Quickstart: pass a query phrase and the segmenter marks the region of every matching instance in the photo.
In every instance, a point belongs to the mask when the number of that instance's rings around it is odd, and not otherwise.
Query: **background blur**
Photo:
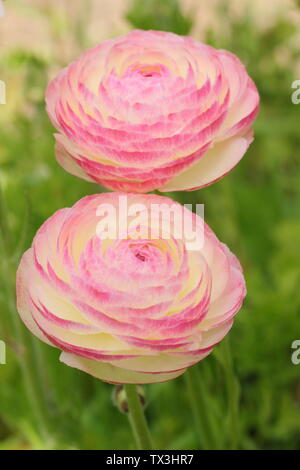
[[[98,187],[67,174],[55,161],[53,131],[44,108],[44,88],[57,71],[88,48],[104,39],[122,34],[133,28],[160,29],[193,36],[216,47],[229,49],[241,58],[258,87],[262,101],[260,114],[255,125],[256,138],[247,154],[235,169],[221,181],[205,189],[191,193],[173,193],[172,197],[184,203],[205,203],[205,219],[217,234],[240,258],[247,279],[248,295],[229,337],[238,384],[235,399],[239,404],[238,447],[244,449],[300,449],[300,367],[291,363],[291,343],[300,337],[300,168],[299,164],[300,132],[300,105],[291,104],[292,82],[300,77],[300,0],[238,0],[234,1],[210,0],[137,0],[5,0],[6,16],[0,20],[0,79],[5,81],[7,88],[6,105],[0,105],[0,183],[1,187],[0,300],[0,340],[6,341],[7,365],[0,365],[0,449],[133,449],[134,445],[127,419],[111,403],[112,387],[58,362],[59,352],[41,343],[25,331],[16,313],[14,294],[15,272],[22,252],[29,247],[36,229],[57,209],[71,205],[86,194],[100,192]],[[203,448],[204,442],[195,435],[184,377],[167,383],[145,386],[148,404],[147,414],[157,449],[178,449]],[[228,448],[230,434],[228,416],[231,405],[223,358],[226,345],[221,344],[211,356],[197,366],[201,375],[207,408],[214,427],[219,448]]]

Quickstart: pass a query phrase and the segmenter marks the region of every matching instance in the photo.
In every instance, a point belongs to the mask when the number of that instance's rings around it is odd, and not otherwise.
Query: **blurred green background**
[[[1,187],[0,300],[0,339],[6,342],[7,364],[0,367],[0,449],[135,449],[126,416],[111,404],[112,387],[58,362],[59,351],[42,344],[25,331],[16,313],[14,293],[15,273],[22,252],[29,247],[37,228],[57,209],[71,205],[86,194],[99,192],[99,187],[75,178],[63,171],[55,161],[53,131],[44,108],[44,92],[49,79],[63,66],[100,40],[123,33],[134,27],[166,30],[191,35],[196,39],[236,53],[246,65],[261,94],[261,110],[255,126],[256,139],[247,154],[231,173],[213,186],[191,193],[174,193],[170,195],[183,203],[205,203],[205,219],[217,234],[239,257],[244,269],[248,288],[248,295],[227,341],[216,348],[214,353],[197,366],[201,382],[202,396],[219,448],[230,448],[231,444],[230,413],[238,406],[237,446],[242,449],[300,449],[300,367],[291,363],[291,343],[300,337],[300,170],[299,162],[300,135],[300,107],[291,103],[291,83],[300,77],[299,41],[300,1],[198,1],[152,0],[115,2],[97,1],[74,2],[74,10],[63,1],[32,1],[30,7],[23,1],[6,1],[7,15],[0,22],[1,53],[0,78],[7,83],[7,105],[0,105],[0,183]],[[146,411],[157,449],[188,449],[205,447],[203,436],[195,434],[185,381],[182,377],[168,383],[145,386],[148,405]],[[223,359],[230,346],[237,380],[233,404]]]

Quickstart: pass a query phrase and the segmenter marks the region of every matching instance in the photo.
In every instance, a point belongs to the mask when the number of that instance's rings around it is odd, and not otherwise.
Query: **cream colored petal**
[[[17,271],[16,281],[17,301],[17,309],[20,316],[22,320],[26,326],[34,335],[47,344],[52,345],[38,327],[35,322],[31,314],[28,295],[28,283],[30,283],[31,277],[31,272],[33,263],[32,254],[32,249],[28,249],[23,255],[19,267]]]
[[[244,137],[234,137],[215,145],[196,163],[187,170],[178,175],[159,189],[162,192],[193,189],[198,189],[210,184],[219,179],[231,170],[239,161],[245,153],[252,140],[252,137],[248,135]]]
[[[60,357],[60,361],[71,367],[73,367],[83,371],[101,380],[112,383],[132,383],[141,384],[161,382],[171,380],[182,374],[186,370],[182,370],[170,373],[155,374],[141,373],[119,368],[108,363],[86,359],[63,351]]]

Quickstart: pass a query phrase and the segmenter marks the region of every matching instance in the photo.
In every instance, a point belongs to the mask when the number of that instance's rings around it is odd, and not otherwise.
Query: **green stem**
[[[138,449],[145,450],[152,450],[152,443],[150,434],[145,416],[140,399],[138,394],[136,385],[130,384],[126,384],[125,389],[128,403],[129,413],[129,419],[132,429],[134,435],[137,443]]]
[[[11,254],[11,233],[7,218],[7,210],[2,192],[0,187],[0,249],[2,260],[2,265],[3,269],[2,276],[3,287],[6,292],[7,308],[10,314],[10,319],[15,341],[18,348],[18,360],[24,381],[25,389],[28,400],[34,416],[34,420],[37,428],[44,438],[46,442],[49,442],[48,422],[46,414],[46,410],[40,385],[38,381],[37,375],[32,365],[34,358],[32,352],[32,339],[23,326],[16,312],[15,299],[15,269]]]
[[[13,327],[16,343],[18,346],[19,352],[17,356],[23,377],[24,380],[25,390],[30,407],[33,413],[36,426],[43,437],[46,443],[50,441],[50,437],[48,429],[48,422],[46,409],[43,395],[41,389],[41,385],[38,381],[38,376],[32,364],[34,360],[33,353],[33,339],[25,329],[21,323],[14,308],[14,302],[9,300],[11,316],[13,323]]]
[[[216,450],[217,446],[213,427],[210,416],[210,412],[207,399],[205,387],[202,379],[198,373],[197,366],[193,366],[188,368],[184,375],[186,382],[191,404],[193,414],[202,449],[208,450]]]
[[[46,410],[40,385],[38,382],[38,377],[31,364],[33,360],[32,353],[32,339],[27,332],[21,323],[14,308],[14,303],[10,295],[9,288],[7,285],[8,297],[8,307],[11,314],[15,339],[19,351],[17,356],[24,380],[26,394],[32,410],[37,427],[46,442],[49,441],[49,437],[47,421]]]
[[[239,423],[239,384],[234,372],[233,362],[231,353],[231,349],[229,339],[228,337],[223,340],[224,361],[225,377],[227,393],[228,406],[229,414],[229,449],[238,449]]]
[[[24,380],[25,387],[28,401],[32,410],[37,427],[40,433],[44,440],[46,445],[50,445],[52,439],[51,439],[48,427],[48,419],[45,405],[44,400],[40,387],[40,385],[37,381],[37,376],[34,371],[29,364],[32,360],[32,358],[24,356],[30,355],[28,349],[31,349],[30,338],[28,338],[29,341],[25,340],[23,344],[27,343],[25,355],[22,351],[19,356],[19,360]],[[20,340],[20,336],[18,336],[18,341]],[[27,335],[27,332],[24,333]]]

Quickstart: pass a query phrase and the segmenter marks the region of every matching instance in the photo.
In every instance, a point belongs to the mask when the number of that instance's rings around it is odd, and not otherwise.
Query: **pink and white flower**
[[[224,50],[218,50],[192,39],[165,32],[135,30],[124,36],[104,42],[86,52],[77,60],[61,71],[50,84],[46,94],[47,110],[53,124],[59,132],[56,136],[56,157],[62,167],[72,174],[118,191],[146,192],[156,189],[161,191],[190,190],[200,188],[215,182],[231,170],[243,156],[253,139],[252,125],[258,111],[259,97],[256,87],[239,59],[233,54]]]
[[[98,207],[102,204],[109,204],[118,211],[119,193],[107,193],[84,197],[72,207],[59,210],[44,223],[37,233],[29,250],[23,255],[17,274],[17,305],[20,316],[28,328],[41,340],[62,350],[61,361],[71,366],[82,370],[102,380],[113,383],[146,383],[167,381],[181,375],[186,368],[206,357],[228,332],[241,305],[246,292],[244,277],[238,260],[216,236],[200,217],[190,212],[194,224],[201,224],[204,230],[204,243],[198,251],[188,251],[185,238],[166,237],[148,238],[149,218],[131,219],[128,232],[123,238],[111,239],[103,237],[99,233]],[[153,204],[180,205],[164,196],[128,194],[128,204],[142,204],[148,208]],[[160,223],[158,218],[150,223]]]

